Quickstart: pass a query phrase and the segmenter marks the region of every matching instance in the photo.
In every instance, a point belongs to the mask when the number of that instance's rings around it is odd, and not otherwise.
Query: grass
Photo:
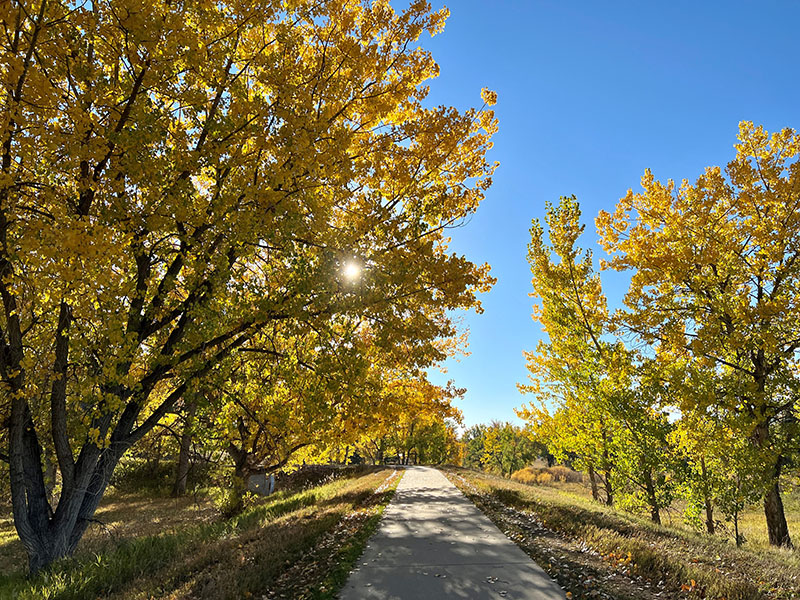
[[[100,541],[88,539],[75,558],[61,561],[46,573],[27,580],[22,572],[0,577],[0,598],[73,600],[88,598],[112,598],[118,600],[202,598],[210,599],[259,597],[293,585],[290,580],[281,581],[282,575],[304,560],[305,556],[318,554],[317,546],[328,547],[328,555],[318,557],[324,564],[315,564],[304,584],[309,595],[321,586],[335,591],[344,580],[336,573],[346,561],[365,535],[362,531],[389,501],[394,487],[376,491],[394,471],[374,470],[365,474],[342,479],[295,493],[285,491],[263,500],[232,519],[212,518],[202,506],[185,507],[170,515],[172,500],[139,498],[132,502],[128,520],[123,517],[125,498],[113,498],[104,507],[107,516],[118,516],[117,538]],[[149,524],[139,521],[144,514],[154,519]],[[327,546],[321,542],[339,532]],[[285,597],[318,597],[292,594]],[[164,533],[144,533],[159,529]]]
[[[572,594],[572,598],[715,598],[729,600],[748,600],[762,598],[800,598],[800,552],[770,548],[754,541],[755,533],[748,544],[740,549],[721,536],[709,536],[698,533],[681,524],[673,526],[657,526],[646,519],[592,502],[588,493],[576,492],[572,483],[567,492],[552,485],[532,486],[480,473],[462,470],[450,472],[452,480],[525,550]],[[747,519],[750,526],[757,521],[753,514]]]
[[[95,515],[98,522],[90,526],[80,544],[78,554],[86,557],[96,554],[101,554],[128,540],[150,536],[165,532],[175,532],[190,526],[211,522],[218,518],[218,513],[207,496],[176,498],[139,493],[121,492],[117,490],[110,490]],[[0,518],[0,573],[7,574],[24,570],[20,567],[26,563],[25,551],[17,536],[11,516]]]
[[[363,527],[337,552],[334,567],[322,583],[314,592],[313,596],[315,600],[333,600],[336,596],[337,591],[344,587],[357,560],[361,556],[368,541],[377,529],[384,511],[387,504],[383,504],[378,511],[371,515]]]
[[[558,495],[562,496],[566,493],[575,497],[576,501],[582,502],[591,499],[591,490],[587,476],[562,466],[547,468],[527,467],[514,473],[510,479],[526,484],[537,485],[544,495],[547,489],[555,490]],[[744,536],[746,547],[753,549],[770,550],[763,507],[759,504],[749,507],[739,515],[739,530]],[[800,488],[787,485],[782,498],[790,532],[795,535],[800,546]],[[662,520],[669,526],[691,533],[696,533],[695,529],[684,520],[683,515],[685,504],[677,500],[668,510],[662,512]],[[732,523],[722,522],[719,534],[734,539]],[[722,515],[717,512],[714,518],[723,519]]]
[[[346,582],[352,569],[363,552],[368,540],[376,530],[389,500],[377,502],[369,502],[340,522],[336,528],[328,533],[315,545],[315,549],[285,572],[277,583],[280,588],[286,591],[285,597],[296,599],[333,600]],[[381,498],[384,492],[390,500],[404,472],[400,470],[395,477],[390,477],[378,489],[379,493],[374,498]],[[324,565],[329,565],[324,574],[320,568]]]

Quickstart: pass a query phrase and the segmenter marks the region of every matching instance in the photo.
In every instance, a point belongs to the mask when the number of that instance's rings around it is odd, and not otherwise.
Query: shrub
[[[511,479],[528,485],[534,485],[538,484],[545,485],[555,482],[576,483],[583,483],[583,474],[563,466],[562,466],[544,468],[526,467],[512,474]]]
[[[571,483],[583,483],[584,477],[582,473],[578,471],[576,471],[564,466],[557,466],[546,469],[553,477],[555,481],[561,481]]]
[[[132,457],[125,457],[118,463],[110,482],[110,486],[123,493],[138,493],[145,492],[149,495],[161,496],[171,494],[174,485],[177,471],[177,465],[175,460],[165,460],[155,461]],[[207,487],[219,482],[220,476],[214,471],[215,467],[211,462],[191,462],[188,475],[187,489]]]
[[[145,492],[156,495],[161,495],[169,492],[175,479],[176,467],[174,461],[152,461],[136,458],[128,458],[122,460],[117,466],[110,481],[110,486],[122,492],[130,493],[135,492]]]

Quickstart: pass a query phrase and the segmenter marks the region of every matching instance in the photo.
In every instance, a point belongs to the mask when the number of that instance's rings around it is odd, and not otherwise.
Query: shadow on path
[[[545,600],[564,599],[564,591],[436,469],[412,466],[406,472],[376,534],[370,541],[341,595],[342,600],[490,599]]]

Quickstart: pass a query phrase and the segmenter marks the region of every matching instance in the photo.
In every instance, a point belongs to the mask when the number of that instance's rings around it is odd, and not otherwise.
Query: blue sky
[[[771,131],[785,127],[800,128],[800,83],[798,57],[800,2],[602,2],[453,0],[444,33],[421,41],[441,66],[441,77],[431,82],[431,102],[464,108],[479,104],[483,85],[498,92],[496,111],[501,126],[489,159],[501,162],[484,204],[465,227],[452,231],[452,249],[476,262],[489,262],[499,283],[483,297],[484,315],[467,314],[463,320],[470,330],[470,356],[447,364],[447,375],[431,374],[434,381],[451,378],[468,392],[459,404],[469,425],[494,419],[514,420],[513,408],[525,401],[514,385],[527,377],[522,350],[534,348],[542,333],[531,319],[530,274],[525,258],[531,218],[543,218],[545,201],[574,193],[581,203],[586,230],[583,246],[596,246],[595,215],[602,209],[610,210],[629,188],[638,189],[641,176],[648,166],[658,179],[695,179],[707,165],[726,164],[731,158],[739,121],[751,120]],[[603,279],[611,306],[620,306],[628,283],[625,276],[604,272]],[[604,252],[595,247],[596,259]]]

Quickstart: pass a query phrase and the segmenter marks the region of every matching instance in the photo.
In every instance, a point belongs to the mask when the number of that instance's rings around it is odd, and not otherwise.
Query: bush
[[[546,485],[554,482],[575,483],[583,483],[583,474],[563,466],[555,466],[557,467],[540,468],[526,467],[513,473],[510,479],[529,485]]]
[[[175,482],[177,471],[177,464],[175,460],[168,460],[152,461],[140,458],[130,457],[125,457],[118,463],[110,482],[110,486],[121,492],[128,493],[136,493],[145,492],[150,495],[167,495],[171,493]],[[216,477],[213,473],[213,465],[209,463],[195,462],[190,464],[187,485],[187,489],[210,486]]]
[[[359,476],[377,470],[377,467],[365,465],[350,465],[344,466],[329,464],[322,465],[304,465],[293,472],[280,472],[275,474],[275,490],[300,490],[324,484],[343,477],[347,478]]]
[[[117,466],[110,481],[110,486],[119,491],[128,493],[145,492],[149,494],[158,495],[169,493],[175,478],[176,466],[173,461],[151,461],[135,458],[124,458]]]
[[[584,477],[582,473],[563,466],[557,466],[546,469],[552,475],[555,481],[561,481],[569,483],[583,483]]]

